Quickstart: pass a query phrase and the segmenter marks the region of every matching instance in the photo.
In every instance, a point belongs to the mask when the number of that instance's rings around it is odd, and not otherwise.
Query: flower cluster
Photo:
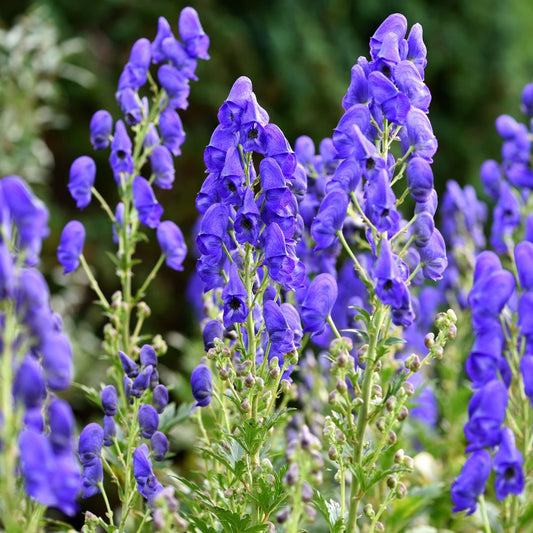
[[[486,193],[496,201],[491,232],[491,244],[502,259],[494,252],[484,251],[477,256],[474,272],[474,282],[468,298],[468,303],[472,310],[472,328],[475,336],[474,343],[465,364],[466,371],[475,392],[470,401],[468,411],[469,419],[464,429],[468,444],[466,451],[472,453],[452,487],[452,498],[455,504],[454,511],[468,510],[468,515],[476,509],[478,497],[483,494],[491,469],[495,472],[494,489],[498,500],[523,493],[525,486],[524,458],[530,454],[528,411],[531,407],[522,401],[524,397],[531,398],[532,368],[531,345],[533,330],[530,325],[533,308],[533,285],[529,271],[533,254],[532,234],[529,230],[531,215],[526,218],[530,185],[530,144],[527,127],[506,115],[501,115],[496,122],[496,128],[503,140],[501,165],[493,160],[486,161],[481,168],[481,178]],[[527,85],[523,94],[523,110],[529,115],[528,103],[532,85]],[[505,524],[512,524],[515,517],[505,514]],[[501,265],[510,258],[512,262],[508,270]],[[515,244],[523,234],[524,240]]]
[[[116,242],[122,227],[131,234],[131,225],[140,223],[150,228],[157,228],[157,237],[168,267],[180,271],[187,250],[181,230],[171,221],[161,222],[163,210],[154,193],[152,183],[163,190],[171,188],[175,178],[173,157],[181,154],[180,148],[186,137],[180,117],[176,110],[188,108],[189,80],[197,80],[195,73],[198,58],[208,59],[209,38],[203,31],[195,10],[189,7],[182,10],[178,25],[182,43],[176,39],[167,20],[163,16],[159,20],[158,32],[153,42],[145,38],[140,39],[133,45],[129,60],[120,76],[116,98],[124,116],[124,121],[119,119],[114,125],[111,114],[105,110],[99,110],[93,115],[90,126],[90,140],[95,150],[111,149],[109,162],[123,201],[117,205],[114,214],[104,205],[113,223]],[[79,209],[88,206],[95,191],[96,164],[93,159],[85,155],[76,159],[71,165],[68,188]],[[65,226],[58,251],[58,258],[67,273],[77,268],[85,237],[82,224],[74,220]],[[140,92],[148,82],[155,94],[152,107],[147,96],[142,96]],[[151,78],[150,65],[158,65],[157,76],[160,89]],[[150,179],[145,178],[139,173],[148,162],[150,167]],[[129,135],[126,124],[132,127],[135,134],[135,145]]]
[[[11,527],[10,517],[18,510],[10,507],[16,497],[9,479],[16,475],[15,466],[21,474],[27,494],[44,507],[57,507],[66,514],[73,515],[77,509],[76,500],[80,485],[80,474],[74,451],[74,416],[68,403],[56,397],[54,393],[67,389],[71,383],[73,370],[71,344],[62,330],[62,320],[50,307],[50,293],[45,279],[37,268],[42,241],[48,234],[48,211],[19,176],[8,176],[0,180],[0,294],[2,331],[1,335],[0,382],[1,396],[0,415],[2,422],[0,435],[2,462],[0,481],[2,496],[5,500],[2,510],[5,528]],[[16,467],[17,456],[20,464]]]

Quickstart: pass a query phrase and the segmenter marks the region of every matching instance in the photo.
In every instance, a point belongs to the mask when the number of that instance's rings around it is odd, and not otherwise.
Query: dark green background
[[[439,191],[450,177],[462,183],[476,182],[479,165],[486,158],[499,156],[499,141],[493,127],[495,117],[504,111],[519,117],[519,99],[522,86],[533,77],[533,48],[527,45],[533,30],[533,4],[524,0],[424,1],[275,0],[235,1],[200,0],[193,3],[211,40],[211,61],[199,63],[200,82],[193,84],[189,109],[181,114],[188,137],[178,162],[175,189],[158,193],[167,218],[172,218],[188,233],[196,217],[194,198],[204,177],[203,150],[216,124],[216,113],[234,80],[243,73],[252,79],[258,99],[291,142],[304,133],[317,141],[331,133],[343,111],[340,103],[349,83],[351,67],[359,55],[368,55],[368,40],[386,15],[398,11],[405,14],[410,24],[421,22],[428,51],[427,83],[433,96],[429,114],[440,146],[433,166]],[[106,166],[107,154],[93,154],[88,139],[88,123],[93,112],[103,106],[119,117],[114,98],[116,83],[134,41],[143,36],[154,39],[158,16],[165,16],[177,32],[177,17],[185,3],[162,0],[116,0],[85,2],[48,0],[63,39],[79,35],[87,41],[86,53],[76,58],[79,64],[95,73],[97,81],[89,90],[69,82],[62,82],[61,108],[72,121],[67,129],[47,132],[45,138],[57,161],[49,187],[38,191],[51,204],[53,233],[45,249],[44,265],[51,264],[60,229],[69,218],[80,217],[66,189],[69,166],[74,158],[88,152],[100,164],[97,185],[115,204],[114,180]],[[88,229],[87,254],[100,269],[112,288],[113,273],[103,255],[101,237],[111,235],[96,205],[90,205],[81,216]],[[158,304],[164,309],[184,287],[186,276],[165,272],[160,285]],[[0,18],[7,27],[31,4],[20,2],[0,5]],[[171,318],[187,330],[191,325],[181,304]],[[147,263],[158,251],[146,246]],[[186,265],[189,271],[195,263],[191,257]],[[173,291],[165,290],[167,282],[175,285]]]

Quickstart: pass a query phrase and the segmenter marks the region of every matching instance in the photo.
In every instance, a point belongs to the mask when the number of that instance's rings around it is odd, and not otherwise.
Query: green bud
[[[399,482],[396,487],[396,496],[398,499],[402,499],[406,496],[407,492],[407,489],[405,485],[401,482]]]
[[[398,449],[395,454],[394,458],[394,462],[397,464],[403,464],[404,459],[405,457],[405,453],[403,449]]]
[[[434,345],[435,341],[435,337],[434,333],[430,332],[431,333],[427,333],[424,339],[424,343],[427,349],[428,348],[429,349]]]
[[[363,511],[364,515],[370,519],[373,519],[375,516],[375,512],[373,508],[372,504],[369,503],[364,506]]]
[[[387,485],[390,489],[394,489],[396,487],[397,483],[397,479],[393,476],[389,476],[387,479]]]
[[[406,406],[402,406],[399,411],[397,415],[397,419],[398,421],[402,421],[406,419],[408,416],[409,412]]]
[[[244,399],[240,406],[241,410],[243,413],[247,413],[250,412],[251,408],[250,404],[247,398],[245,399]]]

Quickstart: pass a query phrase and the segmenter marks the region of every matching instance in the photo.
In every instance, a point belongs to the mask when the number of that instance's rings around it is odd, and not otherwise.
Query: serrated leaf
[[[341,508],[340,504],[332,499],[327,500],[322,496],[320,492],[316,491],[312,502],[313,507],[320,512],[328,524],[330,533],[340,533],[344,531],[343,517],[341,515]]]

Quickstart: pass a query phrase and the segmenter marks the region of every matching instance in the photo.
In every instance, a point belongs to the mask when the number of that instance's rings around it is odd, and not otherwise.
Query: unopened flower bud
[[[448,329],[448,333],[447,336],[449,340],[453,340],[456,338],[457,334],[457,328],[455,324],[451,324]]]
[[[414,394],[415,390],[413,384],[409,382],[405,382],[402,386],[407,396],[411,396]]]
[[[424,343],[426,347],[426,348],[430,349],[434,344],[435,342],[435,338],[434,333],[430,332],[431,333],[427,333],[424,339]]]
[[[443,347],[439,345],[435,345],[431,350],[431,353],[436,359],[440,360],[443,358],[443,354],[444,352]]]
[[[341,394],[345,394],[347,391],[347,386],[345,380],[341,379],[342,378],[337,378],[336,386],[336,390]]]
[[[396,496],[398,499],[402,499],[406,496],[407,492],[407,489],[405,485],[401,482],[399,482],[396,487]]]
[[[404,465],[410,470],[414,470],[415,465],[414,460],[413,458],[409,456],[405,456],[403,462]]]
[[[420,368],[421,367],[421,363],[419,357],[415,354],[410,355],[405,361],[405,367],[409,370],[413,372],[417,372]]]
[[[396,451],[394,458],[394,462],[397,464],[403,464],[404,458],[405,458],[405,454],[403,449],[400,449]]]
[[[291,389],[291,382],[285,379],[284,378],[281,382],[281,391],[284,393],[288,393]]]
[[[328,451],[328,456],[330,460],[334,461],[337,459],[338,455],[338,453],[336,447],[333,445],[331,445]]]
[[[289,467],[289,468],[284,477],[284,481],[287,485],[292,486],[296,485],[298,481],[299,477],[299,472],[298,463],[292,462]]]
[[[304,481],[302,485],[301,492],[301,496],[303,501],[307,503],[308,502],[310,502],[313,498],[313,490],[310,484],[306,481]]]
[[[152,345],[154,349],[158,356],[161,356],[167,353],[168,347],[162,336],[158,334],[153,337],[152,341]]]
[[[343,352],[337,357],[336,362],[336,363],[339,368],[343,368],[347,366],[348,362],[348,356]]]
[[[286,507],[276,515],[276,519],[279,524],[283,524],[284,523],[288,520],[290,512],[290,507]]]
[[[397,439],[396,433],[392,430],[389,433],[387,441],[389,445],[392,445],[396,443]]]
[[[378,374],[382,369],[382,361],[380,360],[378,360],[375,365],[375,370]]]
[[[363,344],[359,349],[357,353],[358,359],[361,360],[365,357],[367,352],[368,352],[368,344]]]
[[[337,390],[334,390],[329,393],[328,402],[328,403],[333,405],[334,404],[337,402]]]
[[[380,385],[376,384],[374,384],[373,387],[373,397],[378,398],[382,398],[383,394],[382,388]]]
[[[249,371],[244,381],[244,383],[247,388],[251,388],[254,384],[255,382],[255,378]]]
[[[379,432],[383,432],[385,428],[385,421],[383,417],[380,417],[376,422],[376,426]]]
[[[219,371],[219,376],[221,380],[227,380],[229,376],[229,374],[228,370],[224,367],[221,367]]]
[[[269,376],[270,374],[271,379],[275,380],[279,379],[281,372],[280,368],[277,366],[270,369],[270,371]]]
[[[392,412],[394,410],[396,403],[396,397],[394,396],[390,396],[387,400],[385,405],[388,412]]]
[[[457,322],[457,316],[454,310],[452,309],[448,309],[446,314],[448,318],[452,324],[456,324]]]
[[[310,505],[305,505],[304,507],[304,511],[308,518],[311,523],[313,523],[315,521],[316,517],[316,512],[315,508]]]
[[[364,515],[370,519],[373,519],[375,516],[375,512],[373,508],[372,504],[369,503],[364,506],[363,511]]]
[[[397,415],[397,419],[398,421],[402,421],[406,419],[408,416],[409,412],[406,406],[402,406],[399,411]]]
[[[264,390],[264,380],[260,377],[256,377],[258,378],[255,378],[254,386],[254,390],[260,392]]]
[[[393,476],[389,476],[387,479],[387,485],[390,489],[394,489],[396,487],[397,483],[397,479]]]
[[[251,408],[250,404],[247,398],[245,399],[244,399],[240,406],[241,411],[244,413],[250,412]]]
[[[375,531],[380,533],[385,531],[385,528],[382,522],[378,521],[377,521],[375,525]]]

